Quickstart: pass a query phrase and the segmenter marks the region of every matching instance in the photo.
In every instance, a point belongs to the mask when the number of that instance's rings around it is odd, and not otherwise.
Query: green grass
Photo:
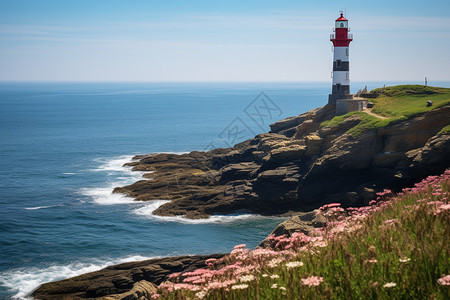
[[[216,270],[225,270],[224,265],[233,267],[219,276],[190,276],[194,279],[203,277],[207,280],[197,285],[176,288],[173,284],[172,292],[160,287],[159,291],[164,299],[339,299],[450,299],[450,287],[437,281],[450,273],[450,246],[448,237],[450,233],[450,213],[448,202],[450,183],[450,171],[439,176],[433,176],[401,195],[396,196],[386,191],[383,199],[370,207],[352,211],[351,213],[336,209],[334,214],[326,214],[330,221],[338,222],[326,227],[318,237],[324,237],[325,245],[319,245],[314,241],[300,243],[288,250],[276,252],[238,251],[222,261]],[[314,275],[323,280],[316,286],[307,286],[303,280]],[[211,282],[224,283],[223,287],[211,288]],[[291,268],[287,267],[289,262],[298,262],[302,265]],[[299,240],[305,241],[306,236],[300,236]],[[270,265],[278,257],[277,263]]]
[[[438,134],[450,134],[450,125],[448,125],[443,128],[442,129]]]
[[[409,118],[421,113],[423,113],[450,103],[450,88],[426,87],[419,85],[399,85],[401,86],[386,87],[383,93],[383,88],[374,90],[377,93],[381,94],[371,101],[375,104],[372,110],[375,113],[388,117],[404,117]],[[433,106],[429,107],[426,106],[427,101],[433,101]]]
[[[369,130],[384,127],[392,123],[411,118],[419,114],[450,104],[450,89],[446,88],[430,87],[426,87],[419,85],[401,85],[397,86],[375,89],[369,93],[379,95],[375,98],[369,100],[375,104],[371,112],[386,117],[384,119],[362,112],[353,112],[340,116],[335,117],[331,120],[322,123],[321,127],[327,126],[332,127],[339,126],[348,118],[355,115],[359,116],[360,120],[359,124],[348,130],[348,133],[355,137]],[[427,108],[427,101],[432,101],[433,105]]]

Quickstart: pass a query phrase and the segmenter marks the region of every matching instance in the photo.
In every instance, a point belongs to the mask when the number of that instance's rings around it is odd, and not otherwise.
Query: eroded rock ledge
[[[312,210],[331,202],[340,202],[345,206],[365,205],[373,198],[375,193],[385,188],[397,190],[410,185],[428,175],[442,173],[450,164],[449,135],[437,133],[450,121],[450,107],[448,105],[383,128],[370,130],[356,137],[345,132],[361,122],[361,116],[353,115],[336,127],[319,127],[322,122],[334,117],[334,107],[327,106],[271,124],[271,132],[262,134],[230,148],[201,152],[195,151],[184,155],[166,154],[137,155],[134,162],[127,164],[135,170],[154,172],[144,175],[149,180],[142,180],[130,185],[114,189],[115,193],[124,193],[141,201],[163,199],[172,200],[158,209],[153,213],[163,216],[184,215],[188,218],[204,218],[214,214],[225,214],[243,210],[266,215],[273,215]]]
[[[98,271],[59,281],[47,283],[40,286],[31,296],[36,299],[49,300],[78,299],[100,299],[104,300],[123,299],[150,299],[150,297],[156,290],[156,286],[166,280],[169,274],[176,272],[192,271],[198,268],[205,267],[205,260],[211,258],[220,258],[224,256],[223,254],[213,254],[211,255],[170,257],[134,262],[125,263],[108,267]]]

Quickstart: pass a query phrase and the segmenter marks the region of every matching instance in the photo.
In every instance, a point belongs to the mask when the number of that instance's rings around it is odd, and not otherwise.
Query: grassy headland
[[[417,115],[448,104],[450,103],[450,88],[443,88],[418,85],[400,85],[372,90],[369,94],[376,98],[369,99],[374,105],[370,112],[375,114],[370,114],[363,112],[353,112],[340,116],[335,117],[331,120],[322,123],[320,127],[328,126],[333,127],[339,125],[351,116],[358,115],[361,120],[359,124],[349,130],[348,133],[355,137],[368,130],[387,126],[389,124],[394,122],[411,118]],[[427,106],[427,101],[433,101],[433,106]],[[381,117],[376,117],[377,113]]]
[[[188,273],[170,275],[171,281],[162,284],[153,299],[319,299],[325,298],[342,299],[450,299],[450,248],[448,236],[450,235],[450,205],[448,201],[450,186],[450,170],[439,176],[430,176],[413,188],[405,189],[396,196],[389,189],[383,192],[366,207],[344,210],[338,203],[325,205],[319,210],[328,220],[327,226],[315,231],[310,237],[298,232],[289,237],[271,237],[273,249],[258,249],[251,251],[243,245],[236,246],[230,255],[220,260],[207,260],[204,268]]]

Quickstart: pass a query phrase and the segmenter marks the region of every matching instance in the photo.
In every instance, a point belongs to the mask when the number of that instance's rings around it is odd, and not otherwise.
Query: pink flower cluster
[[[318,286],[323,282],[323,278],[322,277],[314,276],[310,276],[310,277],[302,279],[301,278],[301,283],[304,285],[312,287],[313,286]]]

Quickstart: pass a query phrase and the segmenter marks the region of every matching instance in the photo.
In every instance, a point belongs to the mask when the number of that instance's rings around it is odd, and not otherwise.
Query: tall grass
[[[230,254],[221,260],[207,260],[204,267],[193,272],[171,275],[170,280],[160,285],[157,294],[152,295],[154,299],[362,299],[450,299],[450,266],[449,262],[450,208],[448,201],[450,182],[450,170],[439,176],[431,176],[415,186],[396,195],[387,190],[379,194],[378,199],[371,201],[370,206],[345,210],[337,203],[324,206],[319,210],[328,220],[326,227],[318,229],[309,236],[297,232],[290,236],[270,237],[271,248],[250,250],[243,245],[236,246]]]

